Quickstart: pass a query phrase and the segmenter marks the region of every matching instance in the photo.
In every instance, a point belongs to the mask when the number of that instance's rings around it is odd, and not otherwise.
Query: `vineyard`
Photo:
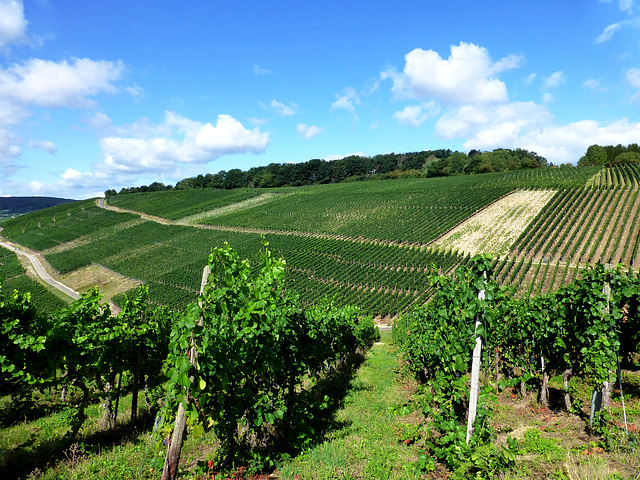
[[[209,211],[243,201],[260,195],[264,193],[257,189],[251,190],[246,189],[220,190],[215,191],[199,189],[197,190],[182,190],[166,192],[154,192],[130,194],[113,197],[108,200],[111,205],[125,209],[143,212],[148,214],[174,220],[185,217],[205,211]]]
[[[580,277],[581,268],[596,262],[623,263],[636,269],[639,242],[637,166],[628,165],[606,168],[559,168],[443,178],[358,182],[295,188],[217,191],[207,189],[129,194],[108,198],[108,204],[173,220],[164,226],[132,214],[99,209],[91,201],[68,204],[3,222],[3,235],[18,243],[42,252],[54,269],[64,274],[95,263],[135,280],[148,283],[152,302],[182,309],[199,287],[196,272],[212,247],[228,240],[246,258],[256,259],[261,234],[265,235],[275,251],[288,261],[288,288],[298,291],[307,302],[314,303],[325,297],[332,298],[340,305],[356,304],[371,314],[387,319],[424,302],[432,295],[425,275],[432,263],[444,273],[468,261],[472,254],[487,252],[496,254],[494,266],[499,283],[517,286],[519,296],[550,292]]]
[[[24,268],[15,253],[0,247],[0,280],[2,287],[7,291],[17,290],[23,292],[31,292],[33,305],[36,311],[41,312],[56,312],[68,304],[46,288],[40,283],[27,276]]]
[[[611,478],[637,478],[640,472],[637,449],[640,424],[639,325],[640,168],[634,164],[587,168],[557,168],[443,178],[370,181],[266,190],[160,192],[117,196],[107,201],[129,213],[100,208],[95,200],[66,204],[1,222],[2,236],[41,253],[53,269],[63,275],[94,264],[145,284],[118,297],[121,312],[113,316],[95,288],[69,306],[37,307],[24,291],[40,296],[13,252],[0,250],[0,311],[3,320],[0,388],[4,443],[0,444],[0,466],[15,478],[38,477],[25,466],[65,468],[42,478],[134,478],[196,478],[250,478],[247,472],[282,471],[280,479],[311,478],[594,478],[583,470],[594,455]],[[393,323],[393,341],[410,376],[392,381],[403,397],[384,407],[358,404],[360,415],[385,421],[392,435],[373,448],[365,431],[354,432],[354,421],[333,416],[374,388],[353,377],[365,351],[379,338],[373,320]],[[123,431],[139,440],[118,474],[101,468],[70,475],[83,460],[124,449]],[[365,466],[345,467],[350,459],[330,457],[331,473],[317,473],[329,436]],[[389,372],[401,371],[388,346],[376,344],[367,358],[386,352]],[[117,426],[120,397],[127,409],[125,430]],[[399,464],[389,464],[389,442],[401,449]],[[188,469],[179,471],[181,448],[186,448]],[[15,434],[13,422],[26,424],[27,433]],[[136,211],[170,220],[161,222],[139,216]],[[12,411],[25,412],[25,419],[9,419]],[[54,434],[49,415],[62,425]],[[200,275],[205,264],[212,274]]]

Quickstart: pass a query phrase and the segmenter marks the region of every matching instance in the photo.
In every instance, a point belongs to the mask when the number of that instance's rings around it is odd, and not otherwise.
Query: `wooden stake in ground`
[[[162,475],[162,480],[175,480],[177,476],[178,467],[183,439],[186,427],[186,411],[185,406],[188,402],[188,391],[184,401],[179,404],[179,405],[173,432],[166,457]],[[191,339],[191,345],[189,357],[190,363],[194,366],[197,356],[197,345],[193,333]],[[206,266],[203,271],[200,293],[202,294],[206,285],[210,271],[209,266]],[[199,326],[204,325],[204,319],[201,315],[199,321]],[[193,375],[190,381],[194,381]]]
[[[613,386],[613,382],[606,381],[605,380],[601,386],[601,390],[599,391],[594,390],[592,396],[592,401],[590,415],[590,425],[592,425],[595,414],[599,412],[603,408],[610,408],[610,399]],[[610,315],[610,309],[611,289],[608,280],[603,287],[603,293],[606,297],[607,303],[602,312],[603,317]],[[605,266],[605,271],[612,270],[613,266],[608,263]]]
[[[479,384],[479,374],[481,358],[482,342],[482,337],[477,334],[478,328],[481,325],[482,313],[477,313],[475,322],[476,342],[473,352],[470,393],[470,399],[467,430],[466,441],[468,445],[473,432],[473,423],[474,423],[477,411],[477,407]],[[478,295],[479,300],[485,300],[485,290],[481,289]]]

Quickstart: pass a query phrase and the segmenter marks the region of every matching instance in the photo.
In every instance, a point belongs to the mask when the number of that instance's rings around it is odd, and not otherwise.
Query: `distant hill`
[[[76,200],[63,198],[49,197],[0,197],[0,218],[3,218],[20,215],[36,211],[45,208],[61,204],[75,201]]]

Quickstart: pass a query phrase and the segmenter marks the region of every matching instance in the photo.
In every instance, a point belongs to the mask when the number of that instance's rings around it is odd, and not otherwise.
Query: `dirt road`
[[[28,252],[13,244],[3,240],[0,240],[0,246],[13,251],[17,254],[27,258],[33,266],[37,274],[43,281],[64,293],[74,299],[79,299],[80,295],[74,290],[51,277],[42,266],[36,256]]]

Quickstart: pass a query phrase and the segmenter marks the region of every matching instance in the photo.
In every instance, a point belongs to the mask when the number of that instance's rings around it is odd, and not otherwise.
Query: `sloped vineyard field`
[[[4,248],[0,247],[0,281],[2,291],[6,293],[15,290],[22,292],[31,292],[32,303],[37,311],[46,314],[53,313],[68,305],[67,303],[52,293],[45,287],[38,282],[30,278],[26,275],[26,271],[20,262],[15,253]]]
[[[57,271],[64,273],[95,263],[148,284],[152,301],[181,309],[195,297],[202,269],[212,248],[228,241],[243,257],[256,259],[260,248],[259,232],[264,233],[277,255],[286,259],[289,272],[287,288],[298,291],[306,302],[315,302],[324,297],[335,297],[338,304],[355,303],[374,315],[391,316],[425,302],[432,293],[427,287],[429,266],[432,262],[444,273],[469,260],[467,255],[444,247],[432,248],[428,244],[479,211],[518,189],[558,191],[523,233],[513,249],[502,243],[507,254],[494,262],[500,282],[512,285],[522,294],[535,294],[569,282],[579,274],[579,268],[566,258],[615,257],[616,247],[577,250],[576,245],[613,244],[620,238],[632,238],[624,256],[637,249],[637,229],[630,227],[637,215],[625,207],[638,200],[637,190],[614,188],[582,188],[590,178],[614,178],[597,168],[558,168],[443,178],[356,182],[295,188],[218,191],[206,189],[121,195],[109,198],[109,204],[175,220],[196,218],[209,226],[164,225],[141,219],[138,215],[98,209],[93,200],[68,204],[3,222],[3,236],[41,252]],[[602,218],[586,218],[590,211],[601,211],[608,194],[615,202]],[[604,223],[616,225],[620,233],[596,228]],[[633,181],[618,180],[619,185],[634,186]],[[206,221],[208,211],[218,212]],[[519,215],[520,210],[506,216]]]
[[[515,172],[442,178],[362,182],[358,184],[350,183],[299,188],[295,194],[252,209],[209,219],[203,218],[202,223],[248,228],[275,228],[284,230],[343,235],[393,241],[425,244],[436,238],[480,209],[515,189],[547,189],[582,185],[598,170],[588,169],[547,169],[539,171]]]
[[[240,189],[226,190],[204,189],[195,189],[193,190],[180,190],[117,195],[108,199],[109,204],[120,208],[133,210],[173,220],[201,212],[218,208],[242,201],[265,193],[258,189]]]

